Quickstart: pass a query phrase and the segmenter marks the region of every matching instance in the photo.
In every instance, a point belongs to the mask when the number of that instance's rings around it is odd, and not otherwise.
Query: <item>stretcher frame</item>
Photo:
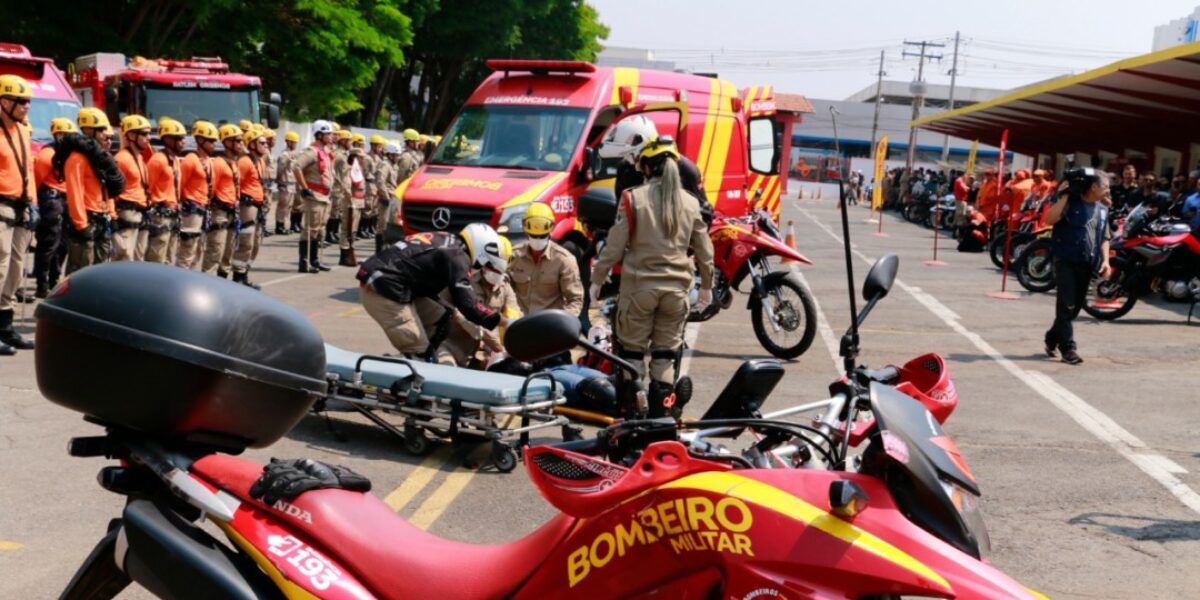
[[[328,385],[325,399],[313,408],[319,414],[338,409],[329,407],[330,400],[343,403],[401,441],[406,451],[415,456],[427,454],[432,449],[429,436],[450,440],[461,457],[472,443],[491,443],[491,462],[499,472],[512,472],[520,456],[519,449],[528,445],[531,432],[560,426],[564,440],[578,439],[581,430],[572,426],[566,416],[555,414],[555,408],[566,403],[562,386],[545,370],[525,376],[517,402],[497,404],[467,401],[435,395],[423,391],[424,378],[419,371],[420,362],[402,358],[362,354],[356,361],[352,378],[347,382],[339,373],[326,373]],[[370,361],[402,365],[411,372],[408,376],[397,378],[388,389],[363,382],[363,363]],[[529,384],[538,378],[550,381],[550,398],[528,402]],[[379,413],[403,416],[403,423],[397,425]],[[519,427],[508,427],[508,421],[520,417]],[[333,425],[324,414],[331,429]]]

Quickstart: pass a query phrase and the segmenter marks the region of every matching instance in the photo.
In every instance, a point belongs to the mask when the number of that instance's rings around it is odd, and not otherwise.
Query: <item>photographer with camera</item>
[[[1076,168],[1066,172],[1063,184],[1059,187],[1057,199],[1047,212],[1046,223],[1053,226],[1051,246],[1057,289],[1056,314],[1054,322],[1045,335],[1045,352],[1053,358],[1058,350],[1062,352],[1062,361],[1074,365],[1084,362],[1076,350],[1072,322],[1081,309],[1093,274],[1106,279],[1112,271],[1109,262],[1109,209],[1103,202],[1110,192],[1107,174],[1091,168]]]

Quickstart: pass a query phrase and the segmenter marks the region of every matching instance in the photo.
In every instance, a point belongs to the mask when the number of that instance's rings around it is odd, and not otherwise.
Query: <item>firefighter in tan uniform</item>
[[[160,117],[158,131],[163,148],[154,154],[147,163],[147,173],[149,181],[148,244],[144,261],[168,264],[173,263],[174,245],[177,236],[175,231],[178,220],[180,185],[180,164],[179,154],[183,149],[186,130],[181,123],[172,119]]]
[[[209,216],[201,271],[227,279],[231,268],[240,183],[236,162],[241,154],[244,133],[237,125],[227,124],[219,127],[219,138],[224,150],[212,159],[212,197],[209,206]]]
[[[419,149],[420,139],[420,135],[415,129],[407,129],[403,131],[405,147],[401,153],[397,167],[397,179],[402,182],[412,176],[421,165],[423,161],[423,156]]]
[[[199,263],[199,259],[212,189],[213,168],[211,155],[219,137],[219,133],[215,125],[207,121],[196,121],[192,127],[192,133],[196,146],[195,152],[185,156],[180,165],[180,197],[178,247],[176,251],[176,266],[188,269],[195,269]]]
[[[384,151],[388,141],[380,135],[376,134],[371,136],[370,143],[370,156],[372,160],[372,170],[369,179],[369,187],[360,228],[359,239],[369,239],[375,237],[377,230],[377,222],[381,207],[386,206],[386,201],[392,190],[388,185],[390,178],[390,162]]]
[[[535,202],[528,209],[523,220],[523,231],[528,237],[528,242],[516,248],[510,262],[509,275],[523,314],[530,314],[549,309],[561,309],[573,314],[578,314],[583,304],[583,291],[577,260],[569,251],[549,239],[555,220],[554,213],[547,204]]]
[[[505,356],[501,328],[490,330],[473,323],[456,310],[452,319],[447,337],[438,350],[438,359],[440,363],[481,370]],[[477,300],[506,319],[515,320],[522,315],[515,293],[503,272],[489,268],[483,268],[471,272],[470,283]],[[513,253],[512,245],[506,237],[499,236],[501,260],[510,260]],[[443,292],[444,299],[448,300],[448,294]]]
[[[349,156],[353,134],[347,129],[336,129],[335,134],[335,146],[333,150],[333,183],[330,198],[331,204],[325,231],[324,243],[329,244],[339,244],[342,211],[349,202],[350,192],[350,167]]]
[[[324,235],[324,229],[330,208],[330,192],[333,182],[332,149],[334,130],[331,122],[319,119],[312,124],[314,141],[312,145],[294,158],[292,162],[292,171],[296,178],[298,192],[304,203],[303,229],[299,243],[299,273],[328,271],[330,269],[319,262],[320,243]]]
[[[359,132],[352,135],[352,148],[358,152],[360,166],[364,180],[364,195],[362,199],[361,206],[356,215],[353,228],[347,229],[345,223],[342,228],[348,230],[352,236],[350,243],[352,248],[353,242],[359,239],[364,239],[364,233],[363,229],[368,203],[375,193],[375,182],[374,178],[376,166],[374,157],[366,143],[366,137]],[[347,236],[343,234],[341,238],[345,239]]]
[[[291,166],[293,160],[297,153],[296,147],[300,140],[298,132],[290,131],[285,134],[285,149],[280,153],[275,162],[276,173],[277,195],[275,214],[275,235],[283,235],[300,232],[300,227],[302,211],[298,209],[302,203],[297,201],[296,179]]]
[[[359,219],[365,203],[367,184],[367,175],[369,168],[366,164],[366,157],[360,141],[366,142],[362,134],[352,134],[352,147],[344,154],[344,162],[339,173],[338,167],[339,163],[335,158],[335,177],[345,177],[340,187],[335,181],[335,189],[342,188],[342,210],[340,218],[341,233],[339,237],[339,266],[357,266],[358,262],[353,247],[358,231]]]
[[[275,199],[277,187],[277,170],[275,161],[271,160],[271,154],[276,143],[276,134],[274,130],[257,125],[256,129],[262,131],[266,141],[266,151],[262,171],[262,183],[264,194],[264,200],[259,215],[259,221],[257,231],[257,236],[260,241],[273,235],[271,229],[267,226],[272,208],[272,200]],[[262,243],[255,246],[255,256]],[[251,150],[247,144],[247,154]],[[278,210],[277,201],[274,210]]]
[[[687,251],[693,250],[702,288],[696,306],[701,309],[711,302],[713,275],[713,249],[698,204],[682,190],[677,162],[679,155],[672,138],[665,136],[651,141],[640,151],[637,166],[647,178],[647,183],[624,193],[619,203],[615,223],[609,232],[606,245],[597,259],[592,276],[591,298],[597,301],[601,286],[616,263],[622,263],[615,332],[621,356],[632,361],[643,372],[646,351],[650,353],[649,417],[666,415],[665,400],[673,395],[675,378],[674,367],[677,354],[682,350],[682,334],[689,310],[688,293],[693,283],[693,261]]]
[[[114,223],[113,248],[113,261],[143,260],[146,244],[141,238],[149,232],[145,229],[146,211],[149,206],[149,179],[143,153],[149,149],[150,123],[143,115],[128,115],[121,120],[122,147],[115,157],[117,164],[125,178],[125,189],[116,200],[117,219]]]

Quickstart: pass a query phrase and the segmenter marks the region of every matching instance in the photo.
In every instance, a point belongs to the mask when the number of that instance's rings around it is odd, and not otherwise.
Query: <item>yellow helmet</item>
[[[223,142],[231,138],[239,138],[243,136],[245,132],[237,125],[229,124],[225,124],[220,127],[218,131],[219,132],[218,139]]]
[[[252,122],[246,119],[239,120],[238,127],[243,131],[249,131],[253,126]]]
[[[416,141],[420,141],[420,133],[414,129],[410,128],[404,130],[403,132],[404,142]]]
[[[90,107],[80,108],[77,116],[77,120],[79,128],[87,128],[106,129],[111,127],[108,119],[105,113],[98,108]]]
[[[331,122],[332,127],[334,132],[340,131],[342,128],[339,123],[335,122]]]
[[[67,118],[59,117],[55,118],[52,118],[50,124],[50,130],[51,134],[68,133],[75,133],[79,131],[74,122]]]
[[[680,156],[674,139],[670,136],[657,136],[646,143],[639,154],[638,159],[639,162],[643,160],[666,154],[678,159]]]
[[[251,146],[254,142],[260,138],[267,137],[266,132],[269,131],[261,127],[252,127],[249,131],[245,132],[243,139],[246,146]]]
[[[160,138],[164,136],[177,136],[182,137],[187,135],[186,130],[182,123],[167,117],[161,117],[158,122],[158,134]]]
[[[300,137],[298,133],[294,131],[288,131],[285,135],[285,140],[289,142],[293,142],[297,143],[300,141]]]
[[[335,129],[335,139],[338,140],[352,139],[352,134],[349,130],[343,129]]]
[[[147,132],[151,129],[151,125],[148,119],[140,115],[128,115],[121,120],[121,132],[123,136],[131,131],[147,130]]]
[[[522,221],[523,227],[523,231],[528,235],[537,237],[541,237],[549,235],[553,228],[555,221],[555,215],[551,208],[546,204],[538,202],[534,202],[528,208]]]
[[[0,75],[0,97],[8,98],[27,99],[32,99],[32,91],[31,87],[25,79],[19,76],[18,75]]]
[[[371,145],[384,145],[388,142],[384,137],[378,134],[373,134],[370,139]]]
[[[364,135],[356,132],[352,134],[352,142],[356,144],[365,144],[366,140]]]
[[[440,144],[442,140],[442,136],[440,135],[434,135],[432,137],[435,144]]]
[[[268,128],[264,128],[265,134],[265,136],[269,139],[275,139],[276,137],[276,131],[273,129]]]
[[[513,253],[513,247],[511,241],[505,236],[499,236],[499,245],[500,257],[505,261],[510,261]]]
[[[208,121],[198,120],[193,124],[192,133],[193,137],[217,140],[221,137],[215,125]]]

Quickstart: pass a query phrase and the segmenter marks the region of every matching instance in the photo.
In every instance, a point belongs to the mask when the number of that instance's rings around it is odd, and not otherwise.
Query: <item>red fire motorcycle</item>
[[[957,401],[940,359],[930,355],[902,367],[872,371],[857,365],[858,324],[890,287],[899,261],[889,255],[872,270],[863,291],[868,301],[842,343],[848,373],[834,385],[824,418],[813,426],[758,416],[758,409],[783,370],[776,360],[747,361],[704,419],[687,425],[671,419],[621,421],[593,439],[525,449],[530,477],[560,514],[526,537],[504,545],[475,545],[442,539],[410,525],[341,470],[314,463],[330,475],[311,487],[304,478],[270,478],[278,470],[232,456],[245,448],[268,446],[289,431],[324,392],[323,342],[311,323],[290,306],[232,283],[161,265],[125,262],[91,267],[69,277],[38,310],[36,372],[42,394],[107,429],[105,435],[71,440],[70,455],[114,458],[98,477],[101,486],[128,501],[62,594],[65,599],[109,600],[134,581],[162,598],[600,598],[654,595],[673,598],[1040,598],[986,562],[987,536],[978,512],[979,488],[954,444],[939,426]],[[505,340],[512,356],[529,361],[580,345],[577,317],[549,310],[512,323]],[[712,440],[743,433],[755,439],[746,451],[732,452]],[[142,365],[145,383],[131,389],[118,366]],[[225,536],[222,542],[197,525],[210,520]],[[609,354],[614,364],[630,372],[633,367]],[[847,450],[866,442],[859,459]],[[62,356],[88,356],[87,361],[63,361]]]

